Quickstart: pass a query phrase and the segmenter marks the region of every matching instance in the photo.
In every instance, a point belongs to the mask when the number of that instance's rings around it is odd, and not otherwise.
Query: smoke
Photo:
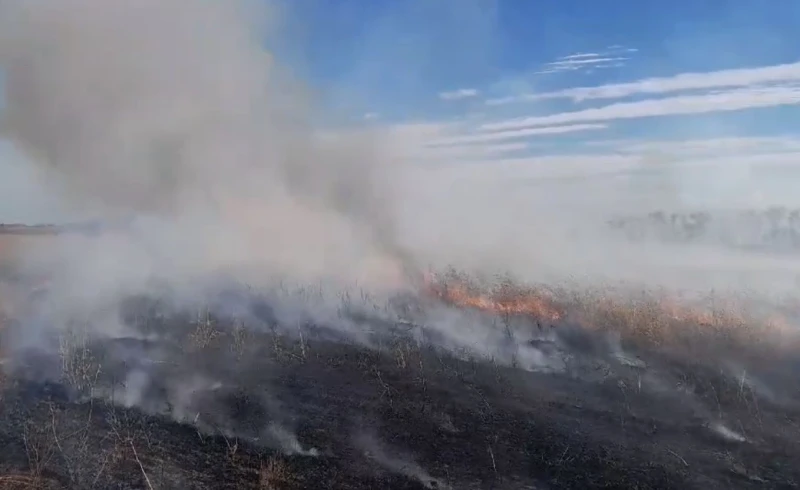
[[[103,376],[90,394],[192,424],[206,431],[250,437],[290,453],[315,456],[321,452],[300,442],[284,415],[293,407],[278,407],[260,376],[271,369],[262,352],[246,354],[248,339],[230,319],[247,323],[246,328],[299,340],[301,358],[305,358],[307,337],[321,342],[341,338],[381,349],[364,324],[387,325],[398,315],[378,299],[351,303],[343,285],[355,283],[370,291],[407,287],[405,273],[448,265],[489,273],[505,271],[536,281],[572,281],[583,288],[611,279],[679,288],[737,287],[791,289],[800,263],[700,247],[623,243],[606,230],[605,221],[618,211],[662,205],[630,180],[592,189],[589,167],[577,168],[580,186],[545,178],[526,163],[416,166],[389,133],[337,124],[336,115],[314,104],[307,87],[264,46],[280,21],[280,12],[267,2],[195,0],[104,0],[0,1],[0,69],[4,74],[5,106],[2,111],[2,134],[24,158],[32,181],[41,182],[64,212],[126,223],[98,236],[65,235],[49,248],[29,250],[25,258],[29,272],[47,270],[52,281],[45,301],[18,315],[25,325],[2,334],[19,353],[37,347],[63,362],[75,353],[105,352]],[[465,359],[481,358],[531,371],[586,376],[597,357],[633,369],[647,368],[620,345],[598,334],[588,355],[569,343],[570,329],[556,335],[506,321],[502,329],[492,317],[440,306],[409,317],[407,325],[436,346]],[[355,441],[379,465],[432,486],[438,482],[408,456],[398,456],[367,433]],[[168,297],[170,321],[143,311],[156,326],[131,325],[122,318],[121,305],[135,294]],[[701,178],[678,169],[666,202],[684,205],[708,187]],[[64,365],[18,357],[12,365],[54,378]],[[90,329],[88,338],[67,346],[52,339],[78,323]],[[254,285],[265,298],[220,295],[230,283]],[[736,192],[749,175],[743,171],[711,190],[715,196]],[[222,335],[242,353],[214,350],[214,335]],[[463,17],[490,35],[477,7]],[[37,209],[44,197],[17,195],[24,209]],[[187,337],[209,351],[186,352]],[[205,308],[206,324],[184,315]],[[223,319],[209,333],[209,311]],[[304,285],[289,295],[283,284]],[[720,425],[716,430],[730,438],[739,438]],[[321,293],[333,283],[334,297]],[[79,359],[94,368],[89,354]],[[257,298],[268,304],[260,312]]]
[[[218,291],[224,279],[258,286],[286,281],[296,284],[356,284],[372,289],[395,289],[406,284],[404,273],[448,265],[488,273],[509,271],[528,280],[607,286],[610,280],[701,291],[745,288],[784,292],[795,287],[800,263],[703,246],[625,243],[609,232],[604,222],[619,211],[658,209],[663,202],[683,204],[701,191],[686,184],[689,173],[678,167],[667,196],[652,196],[634,179],[597,179],[597,162],[577,163],[557,158],[534,164],[526,160],[416,166],[395,136],[373,128],[353,128],[337,123],[336,115],[313,103],[310,91],[266,46],[283,19],[273,3],[225,2],[207,0],[127,1],[71,0],[59,2],[0,2],[0,66],[4,74],[5,104],[2,114],[2,132],[64,208],[102,219],[125,218],[129,225],[98,236],[63,236],[54,247],[26,253],[27,267],[51,272],[50,296],[23,344],[36,344],[53,319],[92,316],[107,335],[129,335],[114,317],[117,304],[129,294],[152,292],[165,283],[193,308],[207,299],[208,288]],[[501,335],[457,314],[443,313],[433,320],[453,350],[478,345],[494,356],[504,348]],[[482,39],[492,39],[493,2],[477,1],[450,20],[478,27]],[[311,317],[336,318],[338,307],[328,302],[309,308],[309,301],[292,301],[313,312],[281,311],[294,325]],[[527,346],[515,354],[529,369],[557,369],[559,361]],[[394,25],[388,20],[368,31],[378,45]],[[337,317],[340,333],[361,341],[359,330]],[[614,168],[630,170],[638,161],[620,156]],[[373,83],[377,75],[364,68],[353,72]],[[484,66],[492,53],[487,47],[475,63]],[[42,197],[31,195],[20,206],[39,204]],[[462,60],[461,72],[481,71]]]
[[[403,142],[377,128],[349,128],[337,123],[336,115],[314,103],[312,91],[264,46],[281,35],[282,13],[273,2],[182,0],[131,2],[116,1],[1,2],[0,56],[6,99],[2,122],[3,132],[61,206],[83,216],[134,219],[126,231],[91,240],[63,239],[57,250],[34,254],[36,261],[57,262],[68,304],[79,294],[88,300],[146,287],[153,275],[186,285],[220,271],[250,283],[283,278],[309,283],[328,280],[394,287],[402,283],[403,273],[429,265],[450,265],[490,272],[502,270],[533,280],[622,280],[700,289],[748,286],[787,290],[800,266],[791,263],[791,273],[777,276],[786,265],[704,247],[621,244],[603,225],[615,213],[710,204],[698,198],[736,195],[749,173],[706,171],[690,172],[666,154],[667,194],[648,191],[643,178],[597,178],[597,162],[576,165],[553,157],[542,164],[523,161],[414,165]],[[431,62],[416,43],[401,49],[386,41],[389,35],[429,14],[455,34],[420,35],[416,42],[451,48],[468,32],[479,56],[454,60],[458,76],[487,70],[494,53],[495,4],[479,0],[457,10],[453,4],[395,10],[365,31],[367,41],[341,83],[363,87],[382,83],[387,72],[408,83]],[[629,170],[646,162],[622,156],[613,166]],[[41,206],[41,196],[15,198],[23,209]],[[340,87],[333,92],[349,103],[360,97]],[[547,173],[577,177],[567,181],[543,178]],[[382,48],[394,49],[389,64]]]
[[[426,488],[449,488],[445,483],[434,478],[429,474],[417,463],[410,456],[395,449],[390,449],[380,442],[374,434],[367,432],[362,432],[355,435],[354,439],[357,446],[360,447],[369,458],[379,465],[389,470],[403,475],[418,481],[423,484]]]
[[[162,363],[182,331],[172,324],[149,334],[121,319],[124,302],[136,295],[161,297],[177,304],[170,312],[195,310],[228,285],[333,284],[335,292],[351,283],[396,289],[411,264],[396,238],[396,213],[403,181],[402,161],[385,151],[380,132],[330,129],[331,114],[310,105],[307,88],[265,48],[279,11],[246,1],[180,0],[69,0],[62,2],[0,2],[0,68],[4,74],[5,106],[2,112],[2,136],[11,142],[45,189],[52,190],[65,209],[109,223],[126,223],[98,235],[70,234],[54,238],[50,245],[24,253],[26,272],[45,271],[51,281],[45,299],[16,314],[23,326],[3,332],[4,351],[14,354],[10,367],[33,377],[58,378],[58,358],[67,364],[75,352],[86,366],[93,362],[87,347],[114,350],[108,361],[129,360],[131,365],[104,365],[113,378],[97,381],[91,395],[201,425],[209,431],[228,430],[266,438],[286,451],[313,455],[282,425],[264,426],[260,417],[248,431],[234,425],[225,401],[231,384],[221,385],[214,374],[189,373]],[[290,330],[312,316],[336,319],[336,308],[325,301],[307,301],[283,294],[273,313]],[[83,386],[82,374],[70,375],[72,365],[64,364],[62,376]],[[33,351],[49,359],[36,371],[31,370]],[[38,195],[19,198],[24,208],[42,201]],[[232,299],[215,310],[215,314],[238,307]],[[229,360],[226,354],[205,357],[205,363]],[[78,330],[82,340],[65,344],[72,330]],[[261,319],[251,322],[261,329],[271,322]],[[349,336],[346,320],[340,322],[339,329]]]
[[[178,0],[140,2],[72,0],[65,2],[5,2],[1,3],[0,62],[5,75],[6,105],[3,116],[3,133],[37,168],[49,186],[65,194],[64,202],[90,216],[136,218],[128,236],[96,241],[87,251],[84,243],[66,245],[71,281],[81,276],[90,290],[105,290],[103,276],[127,287],[158,271],[174,279],[193,273],[256,267],[262,274],[287,275],[297,279],[363,279],[366,269],[397,259],[391,183],[396,184],[391,158],[380,153],[380,135],[352,137],[342,132],[330,137],[317,126],[321,115],[308,106],[302,85],[263,48],[270,22],[252,22],[278,14],[246,2]]]

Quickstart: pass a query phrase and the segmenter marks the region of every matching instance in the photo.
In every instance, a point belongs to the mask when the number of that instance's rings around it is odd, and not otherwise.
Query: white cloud
[[[577,53],[575,54],[569,55],[559,58],[561,60],[571,60],[575,59],[594,58],[598,58],[603,56],[603,54],[597,53]]]
[[[440,98],[444,100],[458,100],[462,99],[475,97],[479,95],[479,91],[475,89],[459,89],[453,91],[441,92],[439,95]]]
[[[552,62],[544,64],[541,70],[534,72],[534,74],[545,74],[583,70],[590,71],[594,69],[611,68],[622,66],[622,63],[630,58],[619,55],[622,53],[630,53],[631,51],[618,47],[612,47],[606,52],[576,53],[561,57]]]
[[[800,171],[800,135],[766,136],[724,136],[702,139],[678,140],[672,139],[656,140],[623,139],[592,141],[565,148],[554,154],[531,154],[529,144],[504,142],[512,134],[526,136],[528,130],[542,130],[542,134],[567,128],[575,131],[582,125],[523,128],[496,133],[464,133],[461,122],[437,125],[416,124],[399,130],[401,134],[421,136],[413,150],[408,143],[402,147],[412,162],[427,163],[417,166],[422,181],[448,186],[449,192],[456,190],[473,193],[480,189],[495,189],[503,199],[512,200],[517,196],[539,196],[541,204],[584,211],[617,209],[628,210],[637,206],[655,209],[673,206],[694,206],[711,199],[718,205],[783,204],[800,201],[783,183]],[[658,163],[664,168],[664,180],[652,179],[654,174],[641,171]],[[587,124],[584,129],[600,129],[603,124]]]
[[[577,177],[598,177],[615,174],[636,168],[642,162],[638,157],[630,155],[598,154],[586,153],[585,154],[553,155],[507,158],[493,158],[477,159],[467,164],[461,161],[455,161],[449,164],[440,165],[433,169],[438,175],[450,175],[462,182],[471,181],[487,183],[493,181],[517,181],[543,179],[563,179]]]
[[[529,97],[527,95],[521,97],[515,96],[502,97],[496,98],[486,99],[484,103],[489,106],[498,105],[502,105],[522,100],[522,97]]]
[[[458,145],[474,145],[480,143],[494,143],[500,141],[535,136],[540,136],[606,129],[608,125],[598,123],[539,127],[487,133],[483,132],[468,132],[463,121],[447,123],[425,122],[413,122],[397,124],[385,127],[392,147],[403,148],[427,148]]]
[[[525,150],[530,146],[524,142],[504,143],[496,143],[504,138],[488,139],[481,141],[460,141],[461,129],[459,123],[405,123],[385,127],[387,138],[384,148],[392,155],[401,159],[407,159],[414,162],[435,160],[442,161],[459,161],[483,158],[496,158],[505,153]]]
[[[478,159],[490,157],[495,158],[502,154],[511,152],[522,151],[528,149],[528,144],[524,143],[506,143],[502,144],[478,145],[461,145],[418,148],[409,152],[407,156],[420,160],[443,160],[448,161],[454,159],[460,161]]]
[[[543,126],[624,119],[642,118],[659,116],[682,115],[749,109],[753,108],[800,104],[800,85],[795,86],[741,89],[709,94],[679,96],[630,102],[617,103],[597,108],[540,116],[519,118],[481,125],[480,129],[486,131],[497,131],[519,129],[534,126]]]
[[[489,133],[465,134],[437,140],[431,142],[431,146],[440,145],[469,144],[476,143],[491,142],[525,137],[545,135],[551,135],[585,131],[606,129],[608,125],[602,124],[579,124],[573,125],[552,126],[529,128]]]
[[[605,146],[614,147],[614,151],[626,153],[661,153],[679,156],[698,156],[711,154],[715,155],[735,153],[740,155],[744,152],[763,152],[775,154],[785,152],[800,152],[800,137],[796,136],[738,136],[734,137],[721,137],[701,139],[679,140],[648,140],[638,141],[634,140],[613,142]]]
[[[408,123],[395,124],[386,128],[391,138],[395,140],[400,144],[422,144],[426,143],[434,138],[450,134],[453,129],[451,124],[435,122],[406,122]]]
[[[751,68],[744,68],[701,73],[684,73],[669,77],[646,78],[632,82],[602,85],[594,87],[579,87],[538,94],[529,94],[486,101],[491,105],[522,101],[533,101],[546,99],[569,98],[576,102],[593,99],[605,99],[622,98],[642,94],[664,94],[684,91],[708,89],[746,87],[760,85],[800,81],[800,62],[788,64]]]
[[[559,67],[565,67],[565,69],[570,69],[574,67],[578,68],[584,65],[589,65],[609,62],[624,61],[629,58],[617,57],[598,57],[596,58],[574,59],[567,59],[549,63],[544,66]]]
[[[620,45],[616,44],[614,45],[609,46],[605,49],[612,51],[618,52],[622,52],[635,53],[639,51],[637,48],[630,48]]]
[[[518,158],[496,158],[476,159],[470,162],[458,160],[425,169],[438,182],[449,182],[473,193],[480,188],[495,188],[506,201],[516,195],[545,197],[548,205],[562,210],[561,206],[573,206],[582,213],[599,211],[607,216],[611,209],[627,212],[638,206],[650,209],[680,205],[697,206],[712,201],[716,206],[783,205],[800,204],[800,200],[791,184],[792,176],[800,175],[800,151],[780,153],[749,152],[733,155],[687,155],[683,158],[668,161],[660,174],[641,173],[650,162],[641,156],[604,153],[535,156]],[[660,181],[648,177],[662,175]]]

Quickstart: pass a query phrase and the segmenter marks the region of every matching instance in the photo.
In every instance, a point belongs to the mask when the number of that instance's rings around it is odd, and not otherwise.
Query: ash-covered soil
[[[690,351],[642,343],[633,338],[610,340],[607,332],[580,327],[566,319],[552,324],[528,318],[505,317],[495,324],[482,312],[457,318],[478,318],[508,334],[508,341],[494,359],[448,345],[422,318],[390,322],[377,315],[349,315],[349,330],[322,324],[279,325],[268,303],[252,302],[246,316],[169,312],[153,301],[133,301],[121,315],[129,331],[105,339],[61,333],[48,350],[41,344],[5,359],[0,421],[0,488],[307,489],[595,489],[787,489],[800,487],[800,383],[796,376],[799,359],[783,351],[772,354],[699,343]],[[10,319],[2,332],[7,342],[27,327]]]

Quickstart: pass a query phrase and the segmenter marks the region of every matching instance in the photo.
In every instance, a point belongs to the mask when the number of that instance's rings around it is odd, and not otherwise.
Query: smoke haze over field
[[[39,170],[50,188],[65,192],[65,202],[92,216],[135,216],[146,219],[136,231],[158,260],[150,269],[174,264],[172,272],[258,264],[273,272],[309,278],[335,275],[357,279],[364,262],[389,255],[394,245],[392,211],[386,202],[390,197],[391,167],[376,138],[323,137],[312,128],[316,114],[308,108],[296,83],[262,47],[263,28],[249,19],[262,19],[247,2],[215,2],[179,0],[141,2],[73,0],[65,2],[3,2],[0,16],[3,20],[0,57],[5,74],[6,104],[3,121],[4,133]],[[109,262],[130,262],[142,252],[107,243],[89,254],[109,255]]]
[[[395,285],[404,266],[453,265],[487,271],[509,270],[528,279],[607,278],[698,288],[734,286],[791,288],[800,264],[709,249],[622,245],[608,236],[602,223],[615,212],[686,201],[674,193],[663,199],[626,180],[597,180],[586,165],[551,159],[550,167],[511,160],[495,165],[422,163],[408,148],[408,138],[376,127],[338,127],[332,114],[312,104],[306,86],[264,47],[264,41],[280,23],[280,12],[261,3],[184,0],[17,2],[0,2],[0,63],[6,79],[2,134],[13,143],[36,180],[58,196],[60,206],[86,216],[136,216],[131,236],[65,244],[60,258],[66,259],[65,282],[82,282],[85,291],[137,288],[153,274],[184,280],[207,272],[230,271],[251,279],[277,274],[303,282],[327,278]],[[493,16],[480,17],[476,1],[472,13],[450,18],[476,27],[488,44],[492,36]],[[603,171],[628,171],[642,162],[622,155]],[[16,196],[20,210],[42,207],[42,195]],[[542,178],[549,175],[583,178],[582,185]],[[479,62],[487,64],[491,50],[486,49]]]
[[[764,237],[780,220],[738,211],[764,204],[751,184],[756,156],[723,164],[739,150],[727,139],[703,144],[613,142],[600,157],[568,139],[540,152],[517,138],[606,131],[613,120],[704,109],[702,103],[679,94],[670,109],[661,105],[676,85],[711,83],[702,75],[564,92],[508,79],[429,92],[441,104],[461,104],[462,120],[442,106],[436,122],[418,121],[415,96],[429,88],[420,80],[445,58],[454,77],[486,74],[503,60],[500,0],[317,1],[313,0],[0,0],[0,153],[0,221],[101,222],[99,227],[0,228],[0,382],[0,448],[44,476],[51,471],[27,436],[34,425],[56,442],[46,459],[74,478],[73,461],[105,457],[97,475],[123,464],[139,471],[150,488],[187,487],[166,484],[164,462],[183,453],[231,479],[240,473],[264,486],[266,448],[334,464],[326,475],[283,468],[299,489],[323,481],[349,489],[344,473],[398,473],[426,488],[487,488],[486,479],[472,487],[451,479],[451,468],[464,467],[470,481],[484,471],[502,488],[514,465],[550,476],[555,486],[569,486],[568,466],[578,467],[595,486],[615,471],[631,486],[638,477],[659,480],[659,466],[674,467],[681,478],[719,457],[714,476],[738,459],[771,473],[789,465],[795,387],[797,303],[776,301],[777,293],[796,292],[800,275],[800,206],[795,213],[796,249],[785,255],[739,247],[742,236]],[[327,71],[309,73],[290,55],[307,54],[300,29],[357,30],[350,63],[323,49]],[[494,106],[502,117],[515,115],[490,97],[514,89],[540,112],[567,111],[492,122],[480,112]],[[608,46],[610,53],[575,53],[541,68],[546,74],[624,58],[636,49]],[[45,420],[25,418],[13,440],[6,426],[22,416],[10,393],[35,403]],[[56,404],[88,409],[83,429],[56,424]],[[362,103],[377,93],[403,114],[361,113]],[[683,240],[696,221],[679,221],[697,210],[708,211],[714,225]],[[636,99],[572,111],[564,108],[621,94]],[[305,24],[290,16],[291,5],[319,12]],[[382,13],[361,27],[349,23],[374,7]],[[792,77],[793,70],[772,70],[749,78]],[[741,445],[723,451],[708,435]],[[259,448],[252,472],[244,449]],[[551,28],[547,44],[569,42]],[[169,418],[180,423],[158,432],[148,433]],[[168,430],[189,443],[170,447]],[[788,187],[767,197],[783,205]],[[83,454],[62,443],[80,437]],[[473,451],[470,459],[454,456],[457,446]],[[786,155],[776,153],[762,161],[781,164]],[[507,0],[519,7],[550,3]],[[747,142],[770,149],[774,139]],[[637,106],[648,90],[658,97]],[[195,467],[185,477],[200,480]]]

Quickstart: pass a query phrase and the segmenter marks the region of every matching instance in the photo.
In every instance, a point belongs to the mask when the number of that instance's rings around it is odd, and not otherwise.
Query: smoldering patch
[[[398,473],[412,478],[422,483],[427,488],[449,488],[444,482],[434,478],[430,475],[418,464],[414,460],[410,455],[396,449],[391,449],[377,439],[374,434],[363,432],[354,436],[355,444],[363,451],[365,456],[387,470]]]

